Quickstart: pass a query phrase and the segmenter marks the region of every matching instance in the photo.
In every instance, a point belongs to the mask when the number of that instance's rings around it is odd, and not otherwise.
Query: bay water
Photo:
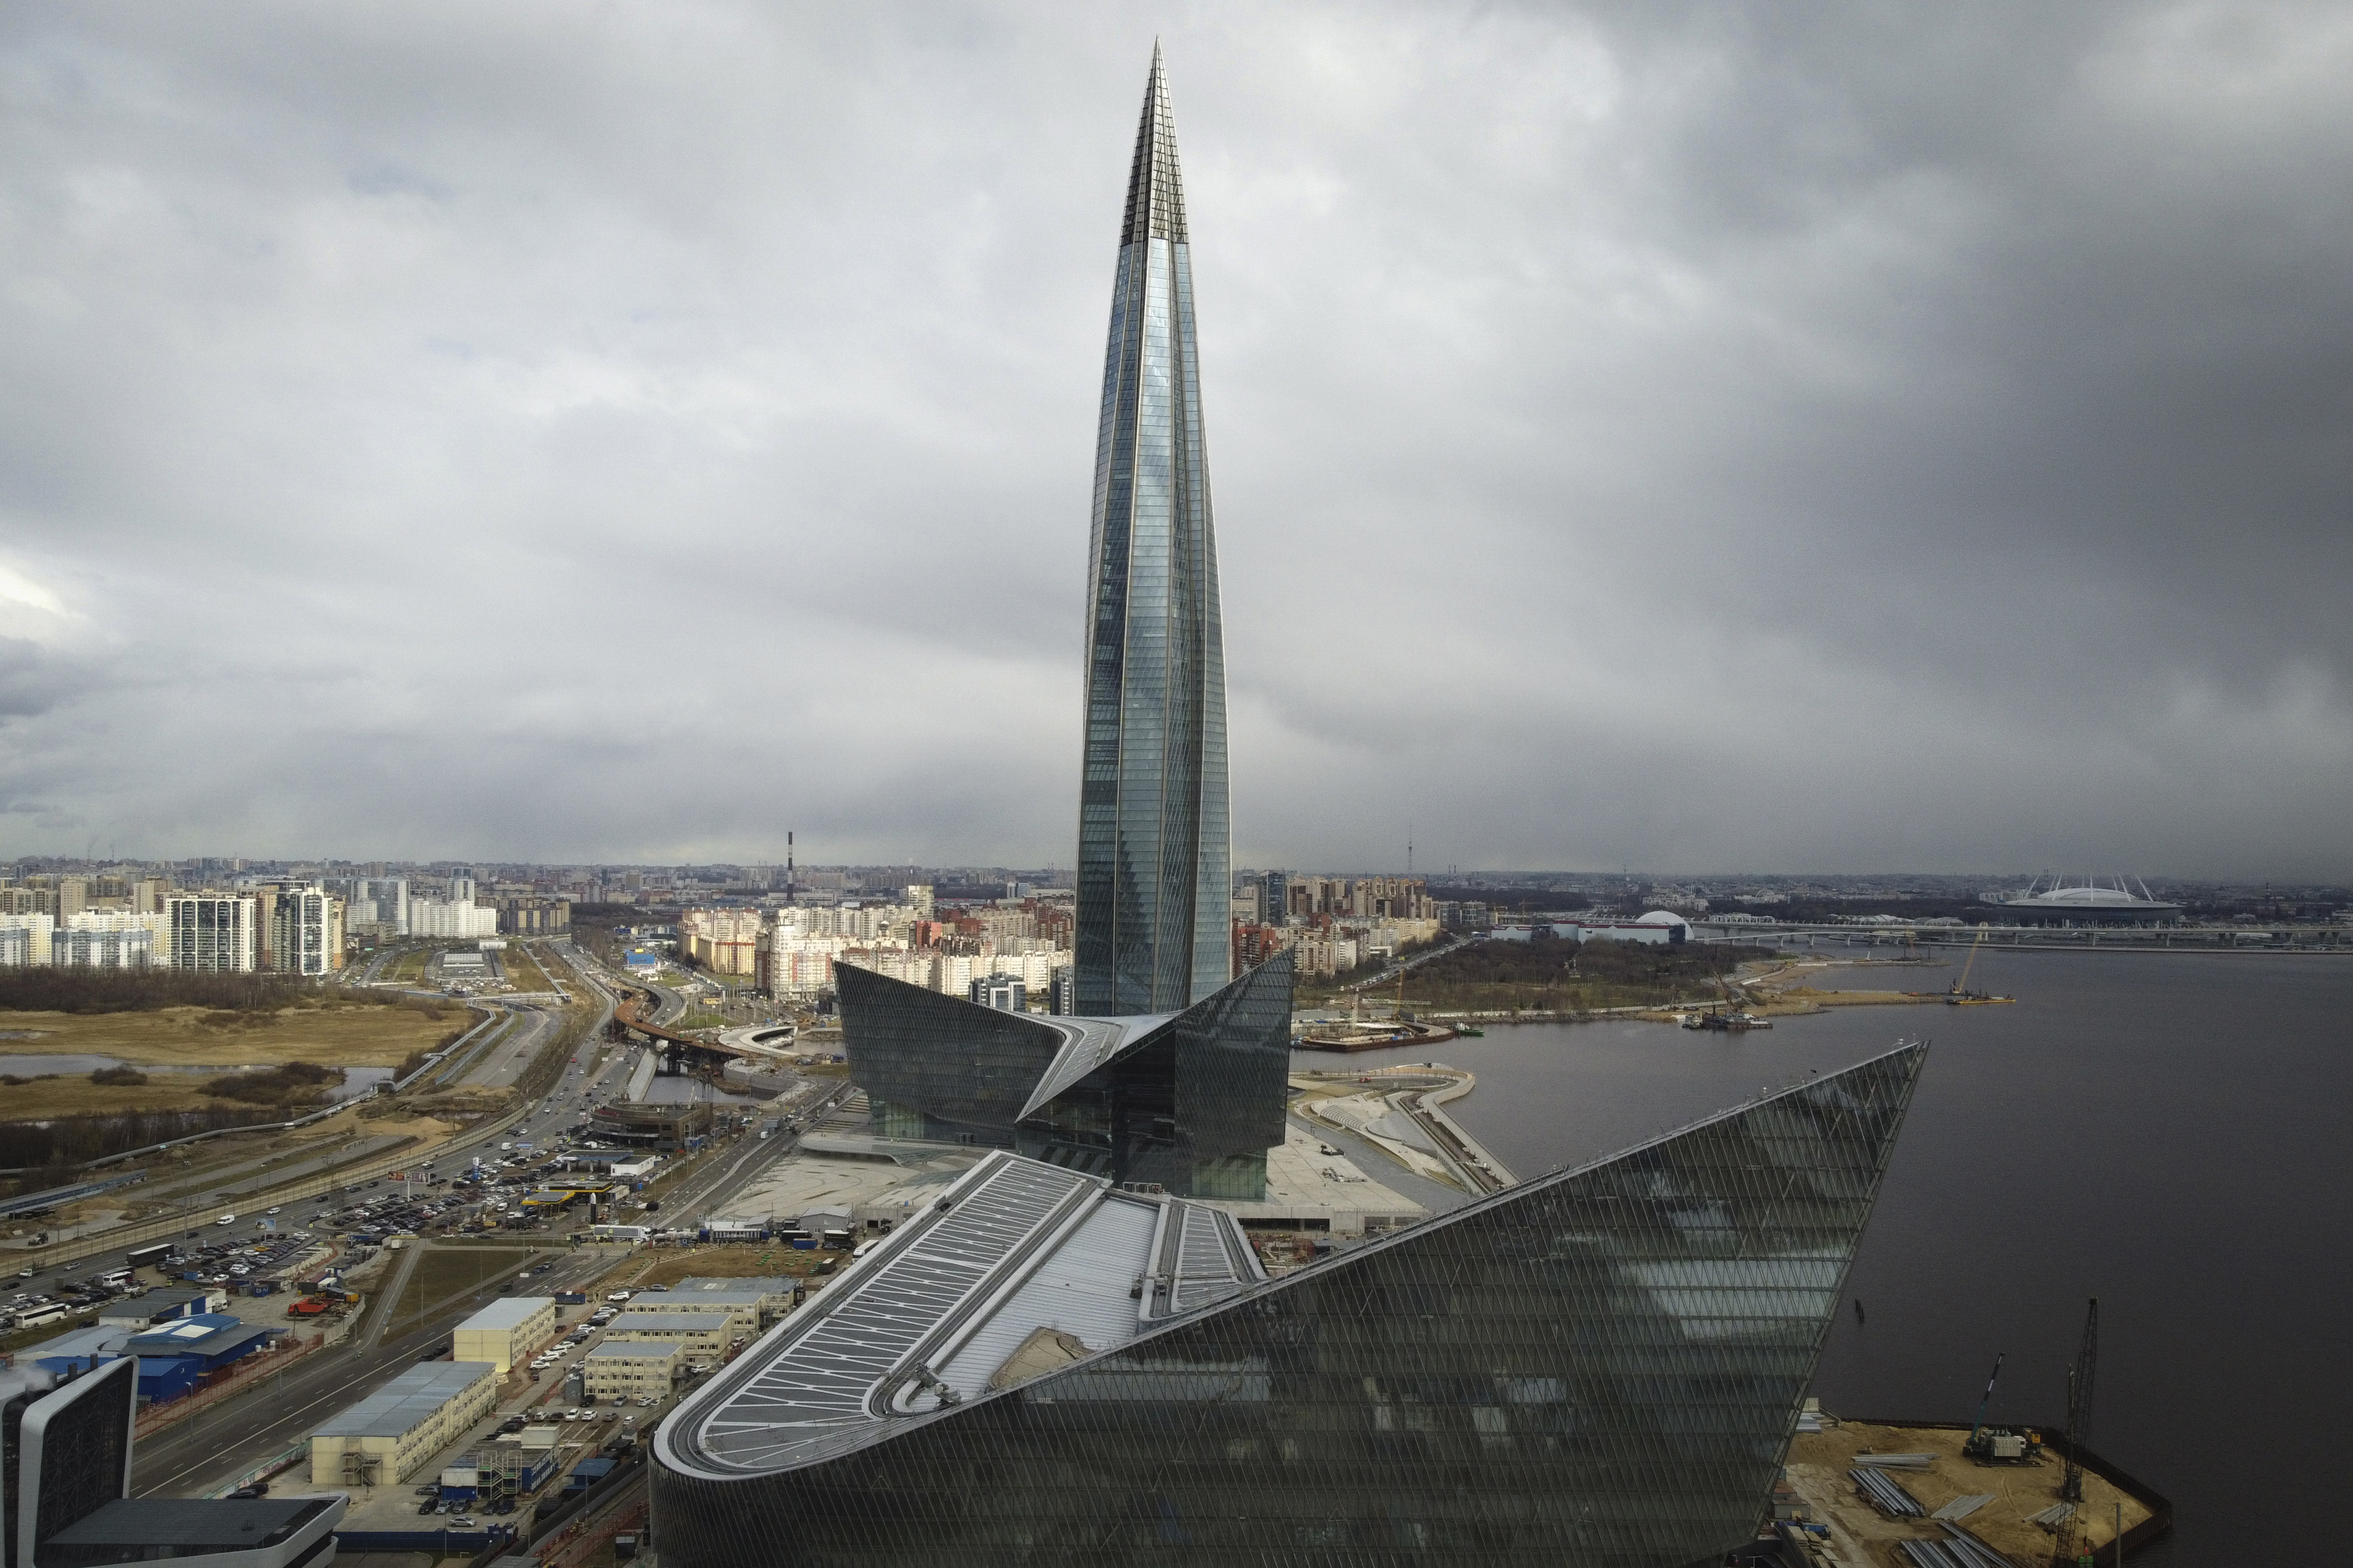
[[[1835,1071],[1910,1037],[1931,1040],[1929,1059],[1833,1327],[1815,1391],[1833,1414],[1960,1423],[1973,1419],[1997,1353],[2007,1356],[1989,1419],[2061,1426],[2087,1297],[2101,1298],[2101,1333],[2092,1448],[2174,1501],[2176,1532],[2134,1563],[2201,1565],[2304,1555],[2333,1542],[2353,1471],[2353,958],[2242,953],[1986,953],[1972,973],[1972,986],[2019,997],[2012,1006],[1848,1006],[1736,1036],[1630,1022],[1495,1026],[1482,1038],[1352,1055],[1295,1054],[1302,1068],[1440,1059],[1478,1075],[1478,1089],[1448,1110],[1523,1179],[1597,1158],[1816,1072]],[[1941,990],[1948,968],[1832,968],[1817,984],[1852,990]]]

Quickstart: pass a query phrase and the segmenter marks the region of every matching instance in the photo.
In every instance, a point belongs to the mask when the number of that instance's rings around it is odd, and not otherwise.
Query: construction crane
[[[1975,1424],[1963,1446],[1963,1454],[1983,1465],[2021,1465],[2039,1463],[2039,1456],[2033,1451],[2040,1441],[2032,1434],[1987,1426],[1986,1418],[1995,1386],[2007,1354],[1998,1354],[1996,1364],[1989,1377]]]
[[[1961,974],[1954,981],[1943,998],[1950,1005],[1971,1005],[2010,1002],[2014,998],[1975,992],[1968,989],[1968,983],[1977,958],[1985,942],[1986,928],[1980,925]]]
[[[1962,973],[1951,984],[1948,994],[1957,998],[1968,995],[1968,983],[1973,971],[1974,963],[1985,939],[1985,930],[1981,925],[1970,950]]]
[[[1975,1454],[1978,1450],[1991,1396],[2007,1352],[2000,1352],[1988,1382],[1972,1429],[1963,1446],[1964,1454]]]
[[[2080,1504],[2084,1500],[2082,1451],[2087,1441],[2093,1411],[2095,1379],[2098,1324],[2098,1300],[2093,1297],[2089,1301],[2078,1356],[2070,1370],[2069,1385],[2067,1464],[2060,1495],[2063,1501]]]

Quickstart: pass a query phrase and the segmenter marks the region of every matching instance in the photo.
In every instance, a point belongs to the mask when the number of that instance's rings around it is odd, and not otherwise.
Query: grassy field
[[[1586,943],[1554,940],[1530,942],[1482,942],[1454,949],[1409,972],[1405,1005],[1409,1011],[1493,1010],[1584,1011],[1704,1000],[1721,994],[1715,980],[1744,962],[1770,957],[1770,949],[1727,944],[1672,946],[1599,941]],[[1384,988],[1370,997],[1387,1001],[1396,994]]]
[[[404,952],[384,971],[384,977],[391,981],[414,984],[422,982],[427,966],[433,955],[432,949],[419,948]]]
[[[612,1279],[638,1286],[672,1285],[690,1277],[741,1279],[757,1277],[807,1277],[813,1274],[818,1258],[842,1256],[818,1250],[797,1250],[784,1243],[751,1245],[716,1245],[681,1249],[670,1248],[649,1249],[650,1265],[639,1264],[643,1252],[631,1260],[639,1267],[617,1272]]]
[[[413,1051],[436,1049],[452,1028],[464,1025],[465,1010],[452,1003],[434,1014],[409,1007],[326,1003],[265,1013],[237,1013],[186,1007],[115,1014],[0,1013],[0,1033],[28,1034],[35,1037],[0,1040],[0,1070],[5,1070],[5,1055],[97,1054],[136,1064],[232,1068],[303,1060],[328,1066],[393,1066]]]
[[[471,1247],[431,1248],[417,1263],[397,1300],[392,1305],[387,1332],[396,1335],[419,1317],[427,1315],[456,1298],[480,1291],[495,1292],[499,1284],[509,1279],[534,1257],[534,1249],[526,1247]]]
[[[0,1110],[8,1120],[29,1121],[85,1114],[215,1109],[232,1102],[201,1093],[201,1086],[211,1079],[209,1075],[177,1074],[153,1075],[144,1086],[94,1085],[85,1074],[37,1078],[26,1082],[0,1085]]]
[[[501,956],[511,982],[520,991],[554,991],[555,987],[544,965],[539,962],[537,954],[518,943],[507,948]]]

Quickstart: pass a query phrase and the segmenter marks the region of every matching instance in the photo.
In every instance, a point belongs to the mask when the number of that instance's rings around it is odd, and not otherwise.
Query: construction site
[[[2007,1355],[1998,1355],[1973,1422],[1968,1425],[1838,1418],[1808,1400],[1776,1490],[1774,1523],[1788,1568],[1841,1568],[1862,1563],[1892,1568],[2009,1568],[2048,1562],[2057,1568],[2121,1560],[2170,1530],[2170,1502],[2103,1459],[2089,1446],[2097,1381],[2099,1308],[2089,1300],[2077,1352],[2068,1368],[2066,1425],[2063,1429],[1990,1424],[1988,1417]]]

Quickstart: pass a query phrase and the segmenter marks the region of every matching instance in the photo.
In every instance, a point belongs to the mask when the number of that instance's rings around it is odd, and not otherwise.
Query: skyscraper
[[[1112,300],[1092,506],[1083,762],[1078,868],[1073,1008],[1082,1015],[1173,1014],[1216,993],[1230,979],[1228,767],[1220,607],[1199,391],[1189,249],[1174,129],[1162,58],[1155,44],[1133,163]]]

